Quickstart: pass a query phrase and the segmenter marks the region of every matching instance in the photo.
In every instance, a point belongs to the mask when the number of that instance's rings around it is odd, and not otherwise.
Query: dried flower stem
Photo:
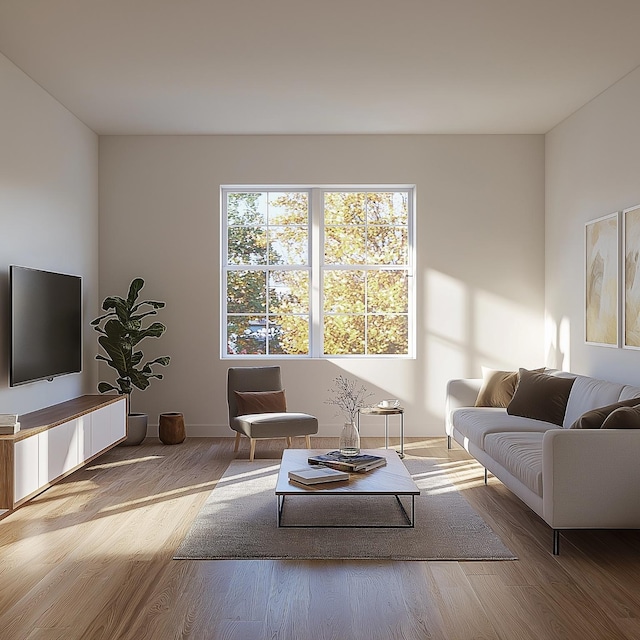
[[[350,380],[343,376],[339,376],[334,379],[333,386],[328,390],[335,395],[324,403],[334,405],[338,407],[343,416],[351,422],[355,422],[357,414],[359,409],[365,406],[366,400],[375,394],[367,391],[366,387],[355,380]]]

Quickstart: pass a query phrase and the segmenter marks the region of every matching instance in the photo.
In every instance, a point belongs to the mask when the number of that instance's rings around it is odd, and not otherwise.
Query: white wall
[[[340,373],[360,378],[378,397],[399,397],[405,407],[408,435],[442,435],[445,384],[448,378],[480,374],[480,365],[512,368],[540,366],[543,362],[544,246],[544,136],[114,136],[100,137],[100,297],[125,294],[131,278],[141,276],[146,279],[145,298],[166,300],[167,306],[160,317],[169,327],[162,339],[145,341],[145,356],[172,355],[164,378],[133,398],[133,410],[148,412],[152,426],[161,411],[183,411],[190,435],[231,435],[226,424],[226,370],[236,362],[219,358],[220,184],[267,183],[409,183],[417,185],[417,358],[413,360],[280,360],[289,407],[319,416],[321,434],[335,434],[340,420],[324,401],[333,378]],[[382,422],[374,420],[364,432],[382,434]],[[103,368],[99,377],[112,380],[111,369]]]
[[[98,137],[16,67],[5,56],[0,55],[0,216],[0,413],[26,413],[95,390],[96,371],[94,337],[88,323],[97,312],[98,240]],[[10,263],[82,276],[85,308],[83,373],[60,377],[51,382],[38,382],[14,388],[8,387],[8,267]]]
[[[640,69],[636,69],[608,90],[593,100],[546,135],[546,307],[547,319],[546,348],[551,364],[580,373],[617,381],[640,385],[640,351],[585,345],[584,337],[584,226],[587,221],[640,203]]]

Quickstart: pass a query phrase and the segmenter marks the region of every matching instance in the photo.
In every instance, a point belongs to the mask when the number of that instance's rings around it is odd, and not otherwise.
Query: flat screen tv
[[[81,277],[11,265],[9,274],[11,319],[10,324],[10,387],[40,380],[50,380],[57,376],[80,372],[82,368],[82,282]]]

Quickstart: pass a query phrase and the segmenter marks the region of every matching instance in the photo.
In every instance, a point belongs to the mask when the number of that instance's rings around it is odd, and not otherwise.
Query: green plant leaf
[[[140,291],[144,286],[145,282],[142,278],[135,278],[131,283],[129,289],[127,300],[127,305],[130,310],[132,308],[137,298]]]
[[[132,335],[131,345],[134,346],[138,343],[145,338],[150,337],[160,337],[164,333],[166,329],[165,325],[159,322],[155,322],[147,328],[138,332],[137,332],[135,336]]]
[[[113,390],[118,391],[120,391],[116,387],[108,383],[104,382],[100,382],[98,385],[98,391],[101,393],[105,393]]]
[[[162,356],[143,364],[144,355],[141,350],[133,350],[136,345],[146,338],[158,338],[165,332],[166,326],[160,322],[155,322],[146,328],[142,326],[144,318],[157,314],[157,310],[164,307],[166,303],[159,301],[146,301],[135,303],[144,284],[143,278],[135,278],[130,285],[126,300],[115,295],[105,298],[102,307],[107,312],[90,323],[100,335],[97,342],[106,355],[98,354],[95,359],[104,361],[119,373],[114,386],[105,382],[99,383],[98,390],[102,393],[112,390],[116,390],[123,394],[130,394],[133,387],[143,390],[149,386],[149,380],[153,378],[162,379],[162,375],[153,372],[152,365],[168,366],[170,360],[170,356]],[[144,306],[152,307],[150,311],[136,312]]]

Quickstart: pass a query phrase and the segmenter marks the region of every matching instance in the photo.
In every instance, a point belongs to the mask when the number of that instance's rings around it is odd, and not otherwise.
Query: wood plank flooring
[[[562,536],[560,557],[551,555],[551,530],[493,477],[485,487],[482,468],[458,447],[448,452],[445,438],[408,440],[407,455],[434,457],[474,507],[519,557],[518,561],[486,562],[273,561],[175,561],[171,558],[203,502],[233,458],[233,438],[192,438],[177,446],[165,446],[149,438],[141,446],[115,448],[0,521],[0,640],[57,640],[92,639],[161,640],[179,638],[241,640],[284,639],[364,639],[607,640],[640,638],[640,531],[575,531]],[[259,442],[256,458],[280,457],[284,441]],[[336,439],[313,438],[313,448],[334,448]],[[383,447],[382,438],[364,438],[363,447]],[[246,441],[238,457],[249,457]]]

